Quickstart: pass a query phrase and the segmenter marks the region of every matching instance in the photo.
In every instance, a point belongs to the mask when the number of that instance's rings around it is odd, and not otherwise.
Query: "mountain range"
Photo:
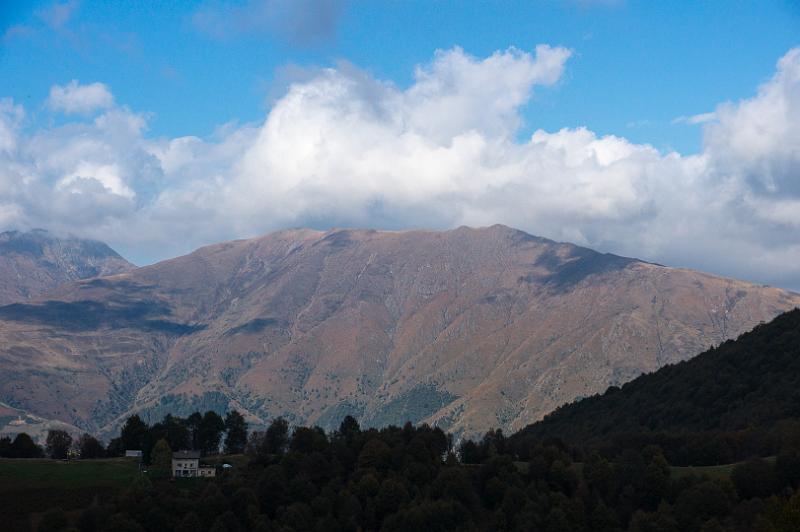
[[[257,426],[280,414],[295,423],[334,427],[348,413],[369,427],[408,421],[433,423],[459,435],[475,435],[493,427],[517,431],[565,403],[598,393],[668,364],[679,362],[800,304],[800,295],[788,291],[593,251],[498,225],[479,229],[462,227],[451,231],[285,230],[257,238],[207,246],[185,256],[105,276],[67,282],[35,298],[0,307],[0,400],[9,406],[101,434],[115,430],[126,416],[137,412],[147,420],[204,409],[239,409]]]

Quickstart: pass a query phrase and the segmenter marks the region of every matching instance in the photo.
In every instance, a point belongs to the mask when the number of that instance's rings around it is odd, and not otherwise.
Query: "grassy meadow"
[[[138,460],[130,458],[115,458],[109,459],[66,461],[43,459],[0,459],[0,521],[4,522],[3,530],[31,530],[32,517],[53,507],[60,507],[67,511],[80,509],[90,505],[94,497],[105,498],[130,485],[138,473]]]

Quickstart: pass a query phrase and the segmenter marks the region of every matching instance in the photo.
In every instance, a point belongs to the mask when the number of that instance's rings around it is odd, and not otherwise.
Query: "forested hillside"
[[[465,441],[455,449],[446,432],[424,425],[362,430],[354,418],[346,417],[337,431],[327,433],[318,428],[294,427],[279,417],[263,432],[250,433],[243,454],[216,457],[207,451],[203,460],[236,465],[217,469],[217,478],[168,479],[172,439],[176,448],[204,432],[202,425],[218,416],[212,412],[205,415],[195,431],[191,419],[168,418],[151,427],[131,417],[119,437],[125,447],[139,437],[145,444],[159,433],[163,436],[155,445],[146,470],[136,476],[128,489],[99,491],[91,502],[74,503],[65,491],[6,491],[5,523],[16,522],[25,531],[26,516],[17,511],[36,493],[46,506],[39,509],[38,532],[94,531],[111,532],[160,532],[168,530],[191,532],[325,532],[408,531],[683,532],[796,531],[800,520],[800,452],[786,448],[773,460],[753,460],[713,471],[671,467],[658,447],[648,446],[605,456],[552,442],[528,448],[522,461],[499,430],[490,432],[477,442]],[[8,460],[0,466],[43,468],[41,461]],[[70,466],[77,472],[97,461],[83,460]],[[226,450],[232,434],[227,430]]]
[[[645,443],[656,443],[663,448],[672,463],[726,463],[753,455],[769,455],[798,435],[797,419],[800,415],[800,310],[794,309],[734,340],[728,341],[690,360],[665,367],[651,374],[644,375],[618,388],[612,387],[602,394],[571,403],[558,409],[541,421],[522,430],[511,439],[522,450],[532,441],[553,438],[588,447],[638,447]]]

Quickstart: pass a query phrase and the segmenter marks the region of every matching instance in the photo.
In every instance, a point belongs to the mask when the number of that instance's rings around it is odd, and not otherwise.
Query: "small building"
[[[201,477],[216,477],[216,468],[212,466],[200,464],[200,451],[180,451],[173,453],[172,459],[172,476],[176,478]]]
[[[126,450],[125,453],[125,457],[132,457],[141,459],[142,457],[142,451],[140,450]]]
[[[177,452],[174,452],[172,458],[172,467],[173,477],[177,478],[188,477],[195,477],[199,476],[199,463],[200,453],[197,451],[181,451]]]

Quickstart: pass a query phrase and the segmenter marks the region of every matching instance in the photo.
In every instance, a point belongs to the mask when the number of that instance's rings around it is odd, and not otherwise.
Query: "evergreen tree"
[[[344,437],[348,441],[352,441],[352,439],[360,433],[360,427],[357,421],[354,417],[348,415],[343,418],[338,431],[340,435]]]
[[[8,458],[12,456],[11,454],[12,450],[11,443],[11,438],[8,436],[4,436],[0,438],[0,458]]]
[[[46,439],[46,447],[47,453],[51,458],[58,459],[62,459],[67,458],[70,447],[72,444],[72,437],[66,431],[60,430],[51,430],[48,431]]]
[[[155,445],[151,453],[152,461],[152,468],[157,476],[165,477],[170,475],[172,464],[172,451],[166,439],[160,439]]]
[[[288,434],[289,430],[288,423],[284,418],[278,417],[272,421],[270,425],[265,432],[262,448],[262,455],[279,455],[284,453],[288,444]]]
[[[138,415],[131,415],[126,421],[122,428],[120,435],[120,440],[123,450],[144,450],[145,440],[149,427],[141,419]]]
[[[232,410],[227,415],[224,422],[226,433],[224,448],[226,454],[239,454],[243,453],[247,443],[248,433],[247,431],[248,425],[243,416],[237,410]]]
[[[101,442],[89,434],[85,433],[78,439],[78,447],[81,459],[86,459],[101,458],[105,456],[105,450]]]
[[[166,439],[171,449],[175,450],[186,449],[190,447],[192,443],[191,433],[186,421],[178,417],[167,414],[159,424],[160,437]]]
[[[186,425],[190,434],[190,438],[191,448],[197,450],[201,449],[200,438],[200,428],[204,417],[198,412],[194,412],[186,419]]]
[[[225,429],[225,424],[223,419],[215,412],[211,411],[207,411],[203,416],[198,431],[198,442],[200,450],[205,454],[218,454],[222,434]]]
[[[37,445],[27,433],[19,433],[14,439],[11,444],[11,457],[16,458],[38,458],[44,455],[42,448]]]

